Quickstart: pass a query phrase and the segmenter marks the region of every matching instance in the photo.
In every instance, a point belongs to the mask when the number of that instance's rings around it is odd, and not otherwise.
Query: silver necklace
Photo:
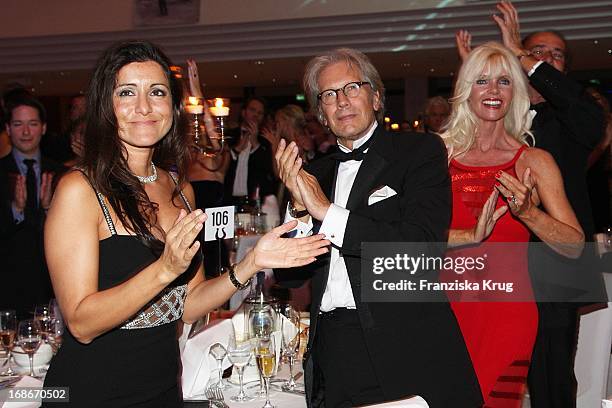
[[[137,179],[143,184],[147,184],[155,182],[157,180],[158,176],[157,172],[156,167],[153,162],[151,162],[152,172],[152,174],[148,176],[140,176],[136,175]]]

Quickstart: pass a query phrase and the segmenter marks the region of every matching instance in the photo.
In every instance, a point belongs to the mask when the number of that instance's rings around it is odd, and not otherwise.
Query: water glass
[[[28,354],[30,365],[30,371],[29,376],[35,378],[40,378],[34,374],[33,365],[33,357],[42,342],[42,335],[38,320],[24,320],[19,323],[17,333],[17,340],[22,350]]]

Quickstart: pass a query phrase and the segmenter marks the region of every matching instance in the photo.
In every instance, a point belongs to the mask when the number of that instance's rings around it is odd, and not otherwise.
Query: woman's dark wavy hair
[[[90,83],[87,95],[87,123],[85,133],[85,147],[84,156],[80,164],[87,174],[93,186],[105,196],[121,222],[127,230],[136,234],[143,243],[159,254],[163,249],[163,243],[153,235],[152,230],[157,225],[156,212],[158,205],[150,201],[141,184],[128,168],[127,152],[118,135],[118,126],[113,104],[113,96],[119,71],[123,67],[131,63],[153,61],[160,65],[169,82],[173,108],[173,121],[170,130],[155,146],[153,161],[157,167],[167,171],[174,170],[178,171],[178,184],[173,193],[173,197],[177,196],[184,180],[189,162],[189,150],[181,117],[182,103],[182,89],[180,83],[172,75],[170,69],[171,63],[167,56],[156,46],[148,42],[138,41],[130,41],[116,44],[107,49],[99,60]],[[158,227],[158,232],[163,233]]]

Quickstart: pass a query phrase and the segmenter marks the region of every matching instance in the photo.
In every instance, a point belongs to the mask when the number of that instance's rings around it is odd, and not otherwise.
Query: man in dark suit
[[[561,34],[553,31],[541,31],[530,34],[520,43],[518,13],[509,1],[497,4],[502,15],[493,17],[501,30],[504,44],[517,55],[530,82],[530,99],[534,116],[532,130],[535,138],[536,146],[551,153],[560,168],[563,177],[565,192],[583,230],[587,242],[593,240],[594,226],[586,180],[587,162],[589,155],[601,138],[604,118],[601,110],[580,85],[566,75],[568,54],[566,41]],[[539,327],[528,378],[532,408],[560,408],[576,406],[576,379],[574,373],[574,360],[577,340],[578,308],[584,303],[563,302],[562,290],[570,297],[560,278],[561,285],[551,282],[545,272],[553,270],[556,276],[565,277],[565,282],[577,281],[587,294],[587,301],[605,301],[606,297],[601,271],[593,268],[595,254],[592,246],[587,246],[580,260],[570,260],[562,257],[542,246],[532,245],[529,256],[529,266],[537,298],[547,301],[538,303],[539,315]]]
[[[361,245],[365,242],[446,242],[451,210],[451,199],[446,150],[439,137],[429,134],[388,134],[381,125],[384,108],[384,87],[378,73],[367,57],[356,50],[341,49],[313,58],[306,68],[304,86],[312,108],[321,122],[335,134],[341,151],[322,158],[302,170],[295,144],[282,141],[275,156],[281,178],[293,197],[289,207],[290,218],[298,218],[297,235],[304,235],[318,230],[332,242],[330,255],[313,264],[312,273],[311,325],[305,368],[308,406],[345,407],[375,403],[419,395],[432,407],[479,407],[482,403],[479,386],[457,323],[448,303],[444,301],[427,303],[405,302],[374,303],[362,300]],[[287,274],[290,278],[305,272],[292,270]],[[373,190],[378,192],[377,200],[371,200]]]
[[[6,130],[13,146],[11,154],[0,160],[0,181],[2,185],[0,201],[0,235],[2,267],[1,277],[3,290],[0,296],[1,308],[15,308],[21,318],[30,317],[29,313],[37,303],[47,303],[52,296],[50,281],[45,265],[42,232],[45,214],[51,202],[54,176],[62,171],[62,166],[42,156],[40,152],[40,142],[46,130],[46,116],[44,106],[34,98],[23,98],[12,101],[6,108],[7,112]]]
[[[241,113],[241,126],[230,130],[229,134],[235,138],[235,143],[230,152],[231,156],[231,161],[225,177],[225,201],[231,204],[242,204],[245,197],[253,198],[258,187],[259,195],[262,200],[267,196],[277,194],[277,182],[273,168],[273,153],[270,143],[260,135],[265,113],[265,101],[257,97],[250,97],[245,103]]]

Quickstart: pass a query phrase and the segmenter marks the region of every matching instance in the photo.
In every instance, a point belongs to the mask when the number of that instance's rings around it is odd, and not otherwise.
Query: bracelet
[[[235,274],[235,264],[231,264],[228,269],[229,269],[228,275],[231,283],[239,290],[244,290],[250,287],[251,282],[253,278],[250,278],[243,284],[239,282]]]

